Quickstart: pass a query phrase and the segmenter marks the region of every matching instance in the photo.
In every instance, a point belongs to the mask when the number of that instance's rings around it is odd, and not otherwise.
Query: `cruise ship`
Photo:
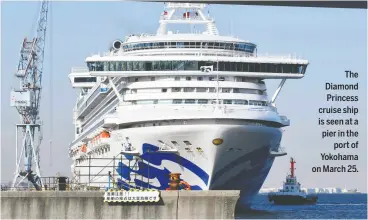
[[[160,19],[157,32],[153,34],[131,34],[123,39],[111,40],[110,50],[102,54],[97,54],[86,58],[86,68],[73,68],[69,76],[73,88],[80,90],[73,114],[73,119],[75,126],[75,138],[69,146],[69,154],[73,161],[72,168],[74,186],[106,187],[113,184],[124,189],[135,188],[168,189],[169,173],[181,173],[180,178],[188,184],[191,190],[241,190],[242,201],[248,204],[261,187],[276,157],[286,154],[280,146],[283,129],[291,123],[288,118],[279,114],[275,105],[275,101],[286,80],[303,78],[309,61],[290,56],[259,56],[256,44],[230,36],[220,35],[214,19],[204,12],[208,5],[189,3],[165,3]],[[280,80],[280,84],[270,100],[267,94],[265,79]],[[187,25],[189,32],[174,30],[177,24]]]

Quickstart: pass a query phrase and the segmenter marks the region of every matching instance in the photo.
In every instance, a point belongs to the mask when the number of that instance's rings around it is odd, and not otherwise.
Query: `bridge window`
[[[300,64],[280,64],[258,63],[253,63],[229,62],[219,61],[217,69],[217,62],[213,63],[212,62],[198,61],[110,61],[108,62],[88,62],[87,65],[90,71],[169,71],[173,70],[186,71],[200,71],[200,67],[205,66],[214,65],[214,71],[239,72],[255,72],[278,73],[285,73],[294,74],[292,73],[304,74],[306,69],[306,65]],[[211,77],[210,80],[215,78]],[[219,79],[222,80],[223,76]]]
[[[96,80],[96,77],[75,77],[74,79],[74,83],[85,83],[92,82],[96,82],[97,78]]]
[[[195,100],[193,99],[187,99],[186,101],[185,99],[185,104],[195,104]]]
[[[164,42],[140,43],[136,43],[126,44],[122,46],[123,50],[129,52],[127,51],[144,50],[149,49],[172,48],[199,48],[216,49],[220,49],[240,51],[249,53],[253,53],[255,51],[256,45],[255,45],[251,43],[234,43],[218,42],[207,41],[203,42]]]
[[[182,102],[182,100],[178,99],[174,99],[173,102],[173,104],[181,104]]]
[[[201,100],[198,100],[198,104],[208,104],[208,100],[203,99],[199,99]]]

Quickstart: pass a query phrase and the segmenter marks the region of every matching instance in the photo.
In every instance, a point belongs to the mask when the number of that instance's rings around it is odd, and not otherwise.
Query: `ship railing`
[[[150,53],[151,49],[143,49],[141,50],[137,50],[132,53],[130,54],[136,54],[140,56],[170,56],[176,55],[204,56],[214,56],[233,57],[246,58],[244,57],[255,58],[263,58],[274,59],[289,60],[294,61],[301,60],[301,57],[294,55],[291,54],[287,55],[279,55],[259,54],[247,52],[243,52],[232,50],[219,52],[209,51],[203,52],[205,51],[184,51],[162,52],[151,52]],[[136,52],[141,52],[143,51],[146,53],[142,54],[138,53],[133,53]],[[190,48],[190,46],[184,46],[181,48]],[[111,56],[108,54],[104,54],[104,56]],[[173,48],[169,46],[168,46],[167,48]]]
[[[175,20],[182,21],[180,20],[187,21],[199,21],[208,22],[212,22],[215,20],[210,18],[211,17],[206,17],[206,20],[203,20],[202,17],[198,16],[188,16],[190,17],[176,16],[177,15],[170,17],[172,18],[169,18],[164,15],[162,15],[161,18],[161,20],[172,21],[172,20],[175,21]]]
[[[85,67],[73,67],[71,70],[72,73],[84,73],[89,72],[89,69]]]
[[[206,7],[206,4],[194,3],[174,3],[168,2],[167,4],[166,2],[166,7],[169,8],[197,8],[202,9]]]

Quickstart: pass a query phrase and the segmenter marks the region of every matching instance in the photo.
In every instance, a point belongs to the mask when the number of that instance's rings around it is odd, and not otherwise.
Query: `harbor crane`
[[[32,185],[38,190],[42,190],[43,186],[41,177],[40,164],[40,157],[39,152],[42,139],[42,124],[40,120],[39,113],[41,97],[44,54],[48,10],[49,6],[49,1],[42,0],[41,4],[35,37],[31,40],[25,38],[21,46],[19,63],[15,76],[20,82],[20,88],[11,90],[11,106],[16,108],[20,117],[20,123],[16,125],[16,141],[15,145],[16,153],[16,168],[12,185],[13,189],[17,187],[23,182],[28,181],[28,188]],[[22,141],[18,141],[18,135],[22,136]]]

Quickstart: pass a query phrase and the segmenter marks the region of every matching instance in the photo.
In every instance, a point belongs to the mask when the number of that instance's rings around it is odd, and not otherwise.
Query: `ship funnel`
[[[113,45],[112,45],[115,50],[119,50],[122,44],[123,43],[119,40],[115,40],[113,43]]]

